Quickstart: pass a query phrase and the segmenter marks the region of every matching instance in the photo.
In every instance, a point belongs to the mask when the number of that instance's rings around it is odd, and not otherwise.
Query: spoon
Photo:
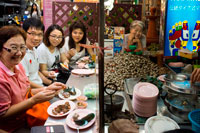
[[[79,133],[79,127],[77,127],[77,133]]]

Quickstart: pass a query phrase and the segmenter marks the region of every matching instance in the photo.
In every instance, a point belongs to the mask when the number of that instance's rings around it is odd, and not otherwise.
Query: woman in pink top
[[[22,127],[25,127],[26,123],[24,115],[26,110],[30,108],[35,104],[50,100],[55,96],[55,92],[66,87],[63,83],[55,83],[45,88],[32,89],[34,96],[26,100],[25,96],[30,86],[28,79],[25,74],[25,72],[20,62],[23,58],[26,52],[26,47],[25,42],[26,38],[26,34],[24,30],[16,26],[5,26],[0,29],[0,131],[3,130],[10,132],[16,131]]]

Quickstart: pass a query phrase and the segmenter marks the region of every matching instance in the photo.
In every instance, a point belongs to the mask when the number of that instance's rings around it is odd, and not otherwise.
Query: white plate
[[[76,107],[75,103],[71,101],[70,102],[67,98],[66,100],[60,100],[53,103],[48,107],[47,112],[50,116],[56,117],[60,117],[68,115],[69,113],[73,111]],[[71,108],[70,109],[68,112],[61,115],[54,115],[52,112],[53,109],[59,105],[62,105],[66,103],[64,102],[69,102]]]
[[[85,57],[81,57],[78,61],[86,61],[90,60],[90,57],[88,56],[83,56]]]
[[[85,68],[88,69],[89,69],[89,64],[85,64]]]
[[[161,75],[157,77],[157,80],[159,80],[163,82],[165,82],[165,81],[164,77],[165,79],[165,75]]]
[[[94,111],[87,109],[78,109],[74,111],[69,114],[66,119],[66,123],[70,128],[75,129],[79,128],[80,129],[84,129],[89,127],[94,123],[96,119],[96,115]],[[82,118],[84,117],[90,113],[94,113],[95,115],[95,117],[86,125],[82,126],[76,125],[73,119],[73,116],[75,113],[79,114],[79,117]]]
[[[59,97],[64,100],[65,99],[73,100],[80,96],[81,95],[81,91],[79,89],[75,88],[76,94],[77,95],[70,95],[70,97],[66,98],[62,95],[63,91],[62,89],[58,94]]]
[[[93,69],[74,69],[70,72],[73,74],[78,75],[91,75],[95,73],[95,70]]]
[[[152,116],[154,117],[150,117],[149,120],[148,118],[145,124],[145,133],[162,133],[162,132],[176,129],[180,129],[179,125],[173,120],[171,118],[164,116]]]

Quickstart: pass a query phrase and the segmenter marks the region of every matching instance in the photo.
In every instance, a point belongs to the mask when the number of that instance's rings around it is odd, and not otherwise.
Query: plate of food
[[[53,103],[48,107],[47,112],[50,116],[56,117],[60,117],[68,115],[69,113],[73,111],[76,107],[75,103],[67,99],[65,100],[60,100]]]
[[[61,90],[58,94],[59,97],[64,100],[64,99],[73,100],[74,100],[81,95],[81,91],[79,89],[72,87],[68,87],[65,89]]]
[[[88,56],[86,56],[81,58],[75,63],[79,64],[77,63],[83,63],[87,64],[91,61],[92,61],[90,57]]]
[[[88,56],[84,57],[83,57],[76,62],[76,63],[78,67],[78,68],[83,69],[90,69],[95,68],[95,64],[93,60]]]
[[[86,75],[90,75],[95,74],[95,70],[93,69],[73,69],[71,72],[72,74],[84,76]]]
[[[78,109],[74,111],[69,114],[66,119],[66,123],[70,128],[75,129],[79,128],[80,129],[84,129],[89,127],[94,123],[96,119],[96,115],[95,115],[94,111],[87,109]]]

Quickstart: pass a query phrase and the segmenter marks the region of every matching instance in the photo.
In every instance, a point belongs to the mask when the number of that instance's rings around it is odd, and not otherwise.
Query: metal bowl
[[[164,77],[165,81],[175,81],[173,80],[178,81],[183,81],[188,80],[188,76],[185,74],[180,73],[178,74],[174,74],[170,73],[172,74],[168,74]]]
[[[172,94],[168,93],[167,97],[164,100],[164,102],[170,112],[176,116],[183,119],[184,120],[188,120],[188,117],[187,116],[189,112],[195,109],[199,108],[200,104],[199,105],[199,100],[192,99],[191,95],[184,95]]]

